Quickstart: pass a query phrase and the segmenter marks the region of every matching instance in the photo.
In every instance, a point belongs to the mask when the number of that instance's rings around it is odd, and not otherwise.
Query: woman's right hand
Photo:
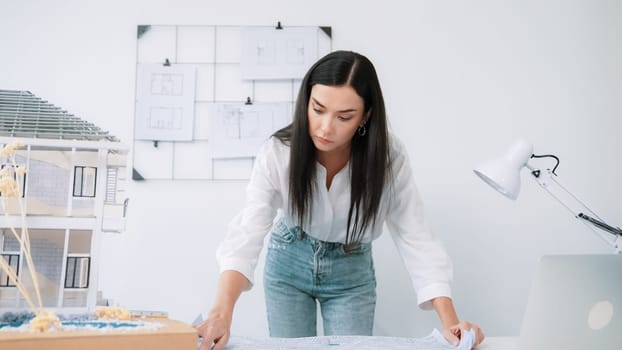
[[[217,350],[223,350],[228,342],[230,335],[231,320],[232,318],[230,313],[222,312],[213,310],[209,314],[206,320],[195,327],[200,337],[202,337],[202,343],[199,350],[208,350],[212,349]]]
[[[221,273],[216,300],[212,309],[209,313],[206,320],[195,327],[200,337],[202,337],[202,343],[199,350],[223,350],[229,341],[234,305],[243,290],[249,289],[251,285],[248,279],[238,271],[232,270],[228,270]]]

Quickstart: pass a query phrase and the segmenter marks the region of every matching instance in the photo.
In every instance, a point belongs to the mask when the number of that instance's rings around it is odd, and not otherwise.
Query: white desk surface
[[[487,337],[482,344],[475,349],[477,350],[515,350],[517,345],[518,337]]]
[[[316,349],[324,349],[331,345],[343,345],[344,349],[351,349],[355,346],[361,346],[366,349],[374,347],[368,343],[382,341],[382,337],[345,337],[341,340],[346,342],[341,344],[330,344],[327,337],[293,338],[289,339],[261,338],[254,338],[233,336],[226,348],[230,350],[255,349],[272,350],[283,349],[298,350],[311,348]],[[518,337],[490,337],[485,339],[483,343],[478,346],[475,350],[516,350]],[[417,348],[423,349],[427,345],[420,343],[409,343],[405,345],[415,345],[419,344]],[[404,344],[398,341],[397,348],[404,349]],[[381,348],[391,349],[391,345],[387,343],[387,346],[381,346]],[[420,340],[425,342],[424,338],[418,338]]]

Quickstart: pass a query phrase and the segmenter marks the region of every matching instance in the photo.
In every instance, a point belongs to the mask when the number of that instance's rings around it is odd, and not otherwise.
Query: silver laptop
[[[622,349],[622,254],[600,255],[554,255],[542,257],[539,264],[531,290],[518,344],[518,350],[576,350],[580,349],[617,350]]]

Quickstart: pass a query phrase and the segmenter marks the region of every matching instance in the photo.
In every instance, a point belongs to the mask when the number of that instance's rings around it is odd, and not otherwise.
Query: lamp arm
[[[605,231],[615,235],[621,235],[622,237],[622,229],[613,227],[601,221],[591,217],[583,213],[578,213],[577,217],[585,220]]]
[[[548,168],[544,173],[528,164],[524,165],[530,170],[537,183],[559,203],[569,211],[575,218],[579,219],[600,238],[615,249],[616,253],[622,253],[622,229],[613,227],[607,224],[582,201],[558,181],[558,176]],[[583,210],[575,210],[568,204],[561,199],[560,196],[556,195],[552,189],[552,184],[561,190],[578,204]],[[609,235],[604,235],[604,231],[613,236],[613,241]],[[603,231],[595,231],[594,227],[598,228]],[[585,209],[591,216],[584,214]]]

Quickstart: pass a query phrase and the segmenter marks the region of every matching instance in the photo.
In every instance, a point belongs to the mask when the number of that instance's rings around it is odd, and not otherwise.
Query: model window
[[[96,184],[97,172],[97,168],[93,167],[80,166],[76,166],[74,170],[74,184],[73,197],[95,197]]]
[[[88,288],[89,284],[90,262],[90,257],[67,257],[66,271],[65,280],[65,288]]]
[[[19,261],[20,257],[19,254],[6,254],[2,253],[4,254],[0,254],[0,258],[5,260],[5,261],[16,273],[16,275],[19,275]],[[13,284],[8,274],[5,273],[4,270],[0,270],[0,287],[15,287],[15,284]]]
[[[11,164],[1,164],[0,166],[0,170],[7,168],[8,170],[8,174],[6,174],[14,179],[18,184],[21,193],[21,197],[24,198],[25,194],[26,174],[25,172],[20,173],[20,171],[15,171],[21,167],[20,165],[15,166]],[[3,196],[2,192],[0,192],[0,196]]]

